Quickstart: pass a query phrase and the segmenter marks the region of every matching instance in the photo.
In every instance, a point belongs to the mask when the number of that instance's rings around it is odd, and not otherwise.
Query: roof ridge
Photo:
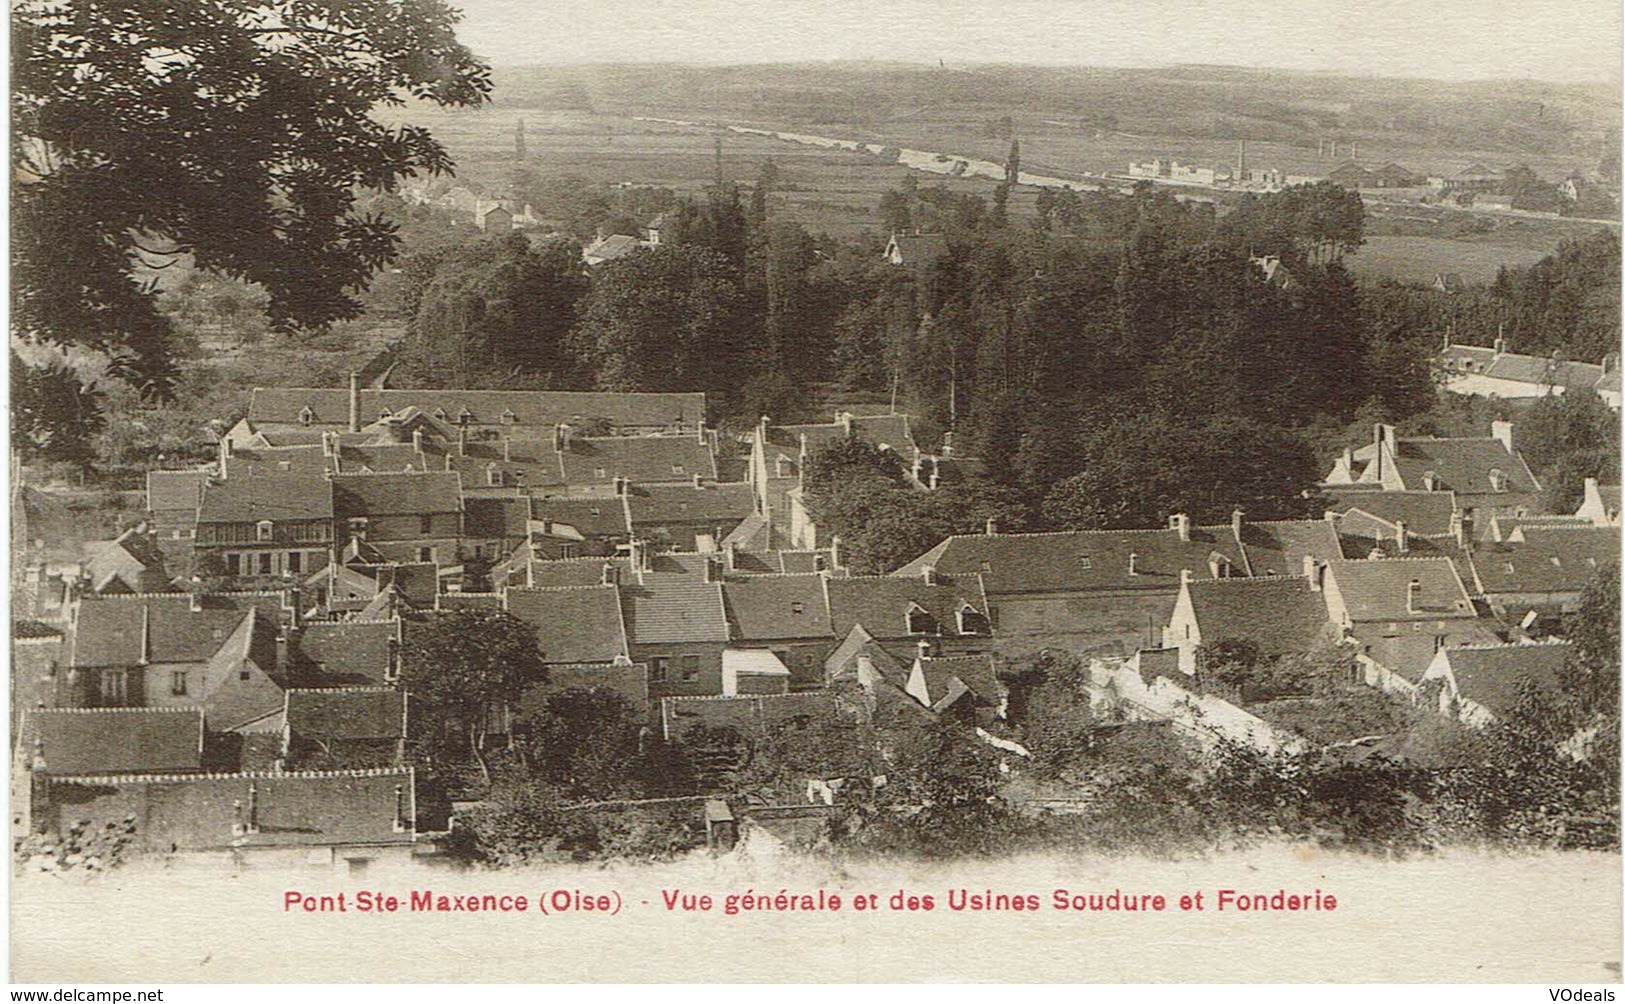
[[[347,471],[328,474],[329,479],[355,477],[365,478],[370,477],[411,477],[445,476],[460,477],[460,473],[455,471],[446,471],[426,470],[420,471],[407,469],[399,471]],[[407,444],[386,444],[390,445],[409,445]]]
[[[1328,559],[1327,564],[1365,566],[1372,566],[1408,562],[1443,562],[1453,564],[1449,558],[1444,556],[1396,556],[1373,559],[1369,558],[1359,559],[1344,558],[1334,559]]]
[[[406,692],[395,687],[378,685],[374,686],[358,685],[325,688],[315,687],[305,687],[287,688],[284,694],[303,693],[398,693],[404,696]]]
[[[187,705],[168,707],[93,707],[71,708],[40,708],[26,709],[26,714],[121,714],[144,713],[181,713],[202,715],[204,711],[203,705]]]
[[[555,592],[597,589],[614,589],[619,583],[600,583],[554,586],[510,586],[500,593],[484,594],[505,596],[517,592],[522,593],[529,592]]]
[[[1519,642],[1507,642],[1472,644],[1452,646],[1443,651],[1452,652],[1467,650],[1474,651],[1523,649],[1547,647],[1565,647],[1573,645],[1569,639],[1551,638]]]
[[[1233,584],[1248,583],[1252,584],[1269,583],[1288,581],[1297,581],[1308,582],[1308,576],[1287,574],[1274,574],[1272,575],[1238,576],[1215,578],[1193,579],[1190,584],[1195,585],[1209,586],[1221,584]]]
[[[97,595],[92,602],[99,602],[111,600],[155,599],[175,599],[197,595],[206,598],[254,596],[280,597],[293,589],[291,588],[284,590],[258,590],[235,592],[217,592],[194,594],[184,591],[162,592],[143,592]]]
[[[308,779],[400,776],[411,777],[414,773],[414,766],[363,769],[361,768],[330,771],[289,771],[209,772],[161,774],[73,775],[54,775],[49,778],[53,783],[88,783],[105,784],[142,783],[167,783],[206,780]]]

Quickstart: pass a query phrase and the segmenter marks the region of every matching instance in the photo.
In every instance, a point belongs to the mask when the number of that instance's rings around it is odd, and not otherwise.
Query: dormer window
[[[939,634],[939,627],[934,617],[916,603],[910,603],[906,614],[907,630],[908,634],[931,635]]]
[[[600,467],[595,468],[595,479],[603,479],[607,477],[607,469]]]
[[[379,421],[386,421],[392,417],[392,413],[386,408],[381,409],[378,417]]]
[[[490,464],[486,470],[486,480],[488,486],[501,486],[503,482],[501,470],[494,464]]]
[[[987,618],[979,611],[969,604],[965,604],[958,610],[959,633],[963,635],[984,635],[990,633],[990,626]]]
[[[473,417],[472,413],[465,407],[458,412],[457,420],[460,425],[466,425],[470,423]]]
[[[685,467],[681,464],[671,464],[671,473],[680,475],[685,473]]]
[[[448,417],[446,410],[442,407],[438,407],[433,411],[432,416],[438,420],[445,421]]]
[[[775,468],[775,477],[784,478],[791,476],[792,470],[792,465],[789,459],[781,456],[776,459]]]
[[[256,540],[260,542],[272,541],[273,537],[273,522],[269,520],[261,520],[256,525]]]
[[[1088,555],[1081,555],[1078,559],[1078,567],[1082,569],[1092,569],[1092,558]]]
[[[509,409],[504,409],[500,416],[500,424],[509,425],[515,424],[517,418],[516,414]]]
[[[314,419],[314,411],[308,406],[304,406],[299,413],[299,422],[303,425],[311,425]]]
[[[1495,492],[1503,492],[1507,490],[1507,481],[1505,472],[1498,468],[1492,468],[1489,473],[1489,478],[1491,490]]]
[[[804,613],[804,604],[799,601],[793,601],[790,605],[792,615],[800,615]]]

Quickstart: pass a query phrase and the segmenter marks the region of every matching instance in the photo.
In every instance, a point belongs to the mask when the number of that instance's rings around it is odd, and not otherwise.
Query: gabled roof
[[[603,419],[618,427],[666,427],[680,424],[692,428],[704,420],[706,396],[702,393],[621,393],[613,392],[362,389],[359,396],[359,411],[364,420],[414,406],[430,416],[441,410],[453,424],[466,411],[470,425],[502,425],[504,412],[514,415],[513,427],[551,430],[558,423],[580,423],[590,419]],[[247,417],[252,424],[300,425],[302,408],[311,408],[313,425],[343,426],[348,423],[349,399],[347,388],[255,388]]]
[[[225,458],[222,467],[222,476],[228,480],[245,477],[284,473],[318,476],[325,474],[331,468],[331,459],[319,445],[297,445],[284,447],[239,447]]]
[[[630,562],[625,558],[586,557],[571,559],[547,560],[534,560],[529,563],[530,585],[538,589],[545,588],[596,586],[604,583],[604,569],[607,564],[614,570],[619,580],[626,581],[630,578]]]
[[[959,681],[980,702],[996,705],[1007,695],[1006,687],[998,680],[991,656],[984,653],[979,655],[920,657],[916,660],[930,673],[947,673]]]
[[[338,622],[311,622],[297,633],[299,656],[320,672],[324,683],[382,684],[392,676],[392,660],[399,635],[399,622],[350,620]]]
[[[909,638],[908,611],[916,605],[934,620],[943,635],[958,635],[958,615],[962,605],[969,605],[982,615],[987,615],[987,600],[980,577],[972,573],[957,575],[937,574],[935,583],[927,583],[922,576],[859,576],[831,579],[827,582],[831,625],[834,636],[845,637],[860,623],[875,639]]]
[[[1398,439],[1394,462],[1404,483],[1409,486],[1422,486],[1428,471],[1434,472],[1439,487],[1461,493],[1492,493],[1490,472],[1497,468],[1507,476],[1506,491],[1510,493],[1531,493],[1540,491],[1540,487],[1520,453],[1508,451],[1501,441],[1493,437],[1431,438]]]
[[[720,584],[706,582],[694,576],[667,574],[645,575],[643,583],[624,584],[620,587],[624,598],[628,632],[635,644],[656,644],[672,642],[726,642],[730,638]]]
[[[388,687],[345,687],[325,689],[289,689],[285,696],[286,726],[293,735],[319,741],[405,738],[406,733],[407,693]]]
[[[330,520],[334,514],[334,495],[332,487],[323,475],[314,473],[288,473],[276,472],[205,482],[198,518],[199,523],[241,523],[265,520]]]
[[[398,473],[410,471],[423,472],[429,470],[429,458],[410,443],[392,443],[392,444],[340,446],[337,469],[341,473]]]
[[[1282,521],[1243,522],[1241,541],[1247,571],[1254,576],[1273,576],[1302,574],[1305,556],[1322,562],[1342,557],[1336,529],[1324,520],[1290,520]]]
[[[1373,492],[1360,490],[1348,491],[1337,488],[1327,488],[1322,490],[1327,499],[1327,508],[1332,512],[1345,513],[1357,509],[1392,529],[1397,521],[1404,521],[1408,533],[1423,536],[1441,536],[1451,533],[1451,517],[1457,506],[1455,492],[1414,490]]]
[[[631,532],[627,522],[625,502],[618,496],[589,498],[531,498],[531,513],[533,521],[550,520],[572,527],[587,538],[626,536]]]
[[[1188,540],[1182,540],[1176,530],[1114,530],[1019,534],[955,535],[892,574],[899,576],[917,576],[926,565],[951,574],[980,572],[988,594],[1101,590],[1178,590],[1181,570],[1190,570],[1196,578],[1211,578],[1210,557],[1222,556],[1236,575],[1245,574],[1245,559],[1229,524],[1217,527],[1191,527]],[[1134,574],[1130,574],[1130,555],[1134,557]]]
[[[1452,563],[1446,558],[1417,558],[1413,559],[1348,560],[1329,562],[1327,566],[1328,588],[1335,586],[1352,620],[1358,622],[1428,620],[1447,618],[1473,618],[1476,611]],[[1419,580],[1420,586],[1414,611],[1409,604],[1409,586],[1412,580]]]
[[[375,517],[394,515],[422,515],[462,511],[461,478],[454,472],[336,475],[331,479],[333,515],[338,518]]]
[[[411,768],[325,772],[212,774],[194,777],[155,774],[116,778],[120,787],[140,785],[142,813],[137,825],[137,839],[148,848],[195,850],[261,846],[365,846],[411,844],[414,839],[414,776]],[[249,803],[253,803],[256,828],[246,833],[241,830]]]
[[[510,614],[534,626],[543,660],[548,663],[604,663],[629,654],[628,636],[619,592],[614,585],[588,585],[572,588],[509,589],[506,594],[507,609]]]
[[[729,581],[722,586],[733,639],[746,641],[808,638],[831,638],[833,633],[824,594],[822,575],[757,576]]]
[[[568,449],[559,453],[564,483],[572,485],[611,484],[618,477],[641,483],[691,482],[696,474],[709,481],[716,480],[716,466],[709,444],[692,436],[677,436],[574,437]]]
[[[1559,674],[1571,646],[1565,643],[1519,644],[1444,649],[1459,695],[1478,704],[1498,718],[1504,718],[1515,706],[1526,680],[1545,690],[1556,691],[1559,685]]]
[[[524,538],[528,533],[531,510],[530,499],[524,496],[504,497],[485,497],[471,496],[464,499],[465,515],[464,536],[472,538]]]
[[[1323,593],[1312,590],[1309,579],[1302,577],[1227,579],[1192,582],[1187,586],[1202,645],[1209,646],[1224,640],[1251,640],[1267,656],[1310,651],[1329,634],[1329,621]]]
[[[192,598],[184,593],[87,598],[79,604],[73,627],[71,665],[81,667],[128,667],[143,664],[205,664],[231,636],[253,606],[274,625],[280,612],[281,598],[273,593],[210,594],[199,597],[200,610],[191,610]]]
[[[1473,570],[1485,594],[1580,592],[1590,582],[1601,566],[1620,558],[1620,531],[1611,527],[1538,528],[1522,528],[1523,541],[1484,542],[1472,555]]]
[[[754,497],[750,484],[679,485],[634,485],[625,496],[633,527],[665,524],[712,523],[726,525],[731,528],[754,512]]]
[[[92,590],[101,593],[118,584],[127,592],[147,592],[161,590],[169,585],[163,555],[149,538],[133,526],[113,541],[101,542],[85,565],[85,572],[89,577]]]
[[[206,720],[212,732],[231,731],[281,710],[284,700],[283,687],[272,674],[279,673],[275,622],[258,617],[257,611],[250,609],[232,634],[210,658],[203,670],[200,691]]]
[[[202,770],[203,712],[199,707],[179,708],[39,709],[25,711],[20,747],[31,761],[37,744],[44,758],[46,773],[53,775],[84,775],[140,773],[145,772],[176,773]]]
[[[150,471],[147,475],[147,510],[155,512],[195,510],[201,500],[203,483],[207,480],[207,472],[200,470],[182,471]]]

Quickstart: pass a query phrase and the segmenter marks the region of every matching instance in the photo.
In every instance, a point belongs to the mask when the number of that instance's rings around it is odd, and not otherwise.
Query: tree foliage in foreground
[[[13,327],[26,338],[84,346],[111,357],[115,374],[163,396],[177,374],[165,340],[170,326],[140,278],[189,254],[198,267],[255,283],[268,293],[268,314],[279,328],[315,328],[360,312],[353,295],[396,250],[394,224],[356,211],[358,190],[393,187],[401,176],[449,169],[448,154],[423,126],[387,126],[370,116],[373,108],[420,98],[451,106],[478,104],[489,89],[488,71],[454,36],[460,15],[441,0],[274,0],[268,3],[204,0],[186,3],[27,0],[12,6],[14,169],[20,181],[13,190]]]

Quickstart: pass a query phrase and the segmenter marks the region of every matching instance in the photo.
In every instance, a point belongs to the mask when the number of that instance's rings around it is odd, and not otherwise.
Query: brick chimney
[[[703,475],[697,473],[692,476],[692,486],[695,488],[701,488],[704,486],[703,479]]]
[[[921,576],[924,582],[928,585],[933,585],[937,584],[937,571],[934,565],[923,565],[921,572]]]
[[[842,542],[840,536],[836,535],[831,537],[829,544],[830,557],[829,558],[829,565],[832,570],[838,570],[842,568],[843,563]]]
[[[348,400],[348,416],[347,427],[350,432],[358,432],[360,428],[360,373],[353,371],[349,375]]]
[[[1407,588],[1407,612],[1414,614],[1421,612],[1420,600],[1421,582],[1419,578],[1412,578],[1409,582]]]
[[[1397,520],[1395,524],[1395,535],[1396,549],[1397,553],[1402,555],[1408,553],[1410,548],[1409,543],[1409,534],[1404,520]]]
[[[1238,542],[1242,540],[1244,519],[1245,511],[1239,508],[1232,510],[1231,526],[1233,534]]]
[[[1307,580],[1312,591],[1320,593],[1322,586],[1321,571],[1322,567],[1314,556],[1305,554],[1303,558],[1303,573]]]
[[[1131,552],[1128,556],[1128,575],[1135,576],[1139,574],[1137,564],[1139,556],[1136,552]]]
[[[931,657],[931,645],[928,639],[921,638],[916,642],[917,656],[922,659]]]
[[[603,565],[601,571],[601,585],[615,585],[619,582],[618,567],[611,562],[606,561]]]
[[[996,535],[999,529],[998,520],[994,517],[989,517],[985,522],[985,534],[989,536]]]
[[[1170,517],[1169,528],[1176,531],[1180,540],[1189,542],[1190,538],[1190,521],[1188,515],[1183,513],[1176,513]]]

